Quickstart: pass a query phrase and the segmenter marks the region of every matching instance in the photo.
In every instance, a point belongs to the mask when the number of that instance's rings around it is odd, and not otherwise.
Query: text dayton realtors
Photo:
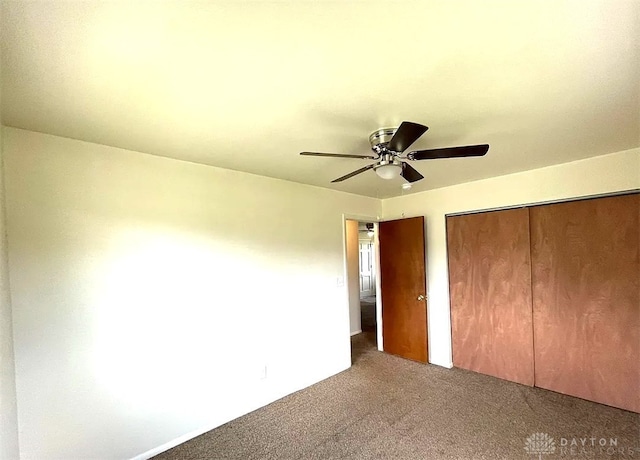
[[[597,452],[608,455],[620,454],[625,455],[632,456],[636,453],[640,453],[640,448],[618,446],[618,438],[598,438],[594,437],[566,438],[560,437],[560,454],[577,455]]]

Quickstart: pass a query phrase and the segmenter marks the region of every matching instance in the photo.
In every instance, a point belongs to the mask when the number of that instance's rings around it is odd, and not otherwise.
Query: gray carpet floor
[[[233,421],[159,455],[157,459],[486,459],[640,459],[640,415],[633,413],[540,389],[532,388],[467,371],[420,364],[375,351],[373,333],[363,333],[352,338],[353,366],[348,370]],[[539,432],[548,443],[535,443],[528,437]],[[604,440],[606,447],[599,447]]]
[[[361,328],[363,332],[370,332],[376,330],[376,300],[375,295],[371,297],[367,297],[360,300],[361,314]]]

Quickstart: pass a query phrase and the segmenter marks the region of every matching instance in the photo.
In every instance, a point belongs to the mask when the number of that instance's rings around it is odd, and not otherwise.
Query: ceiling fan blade
[[[489,144],[477,145],[434,149],[411,152],[406,157],[411,160],[422,160],[435,159],[450,158],[467,157],[482,156],[486,154],[489,149]]]
[[[387,148],[392,151],[400,153],[404,152],[407,148],[417,140],[422,134],[428,130],[428,127],[415,123],[403,121],[389,142]]]
[[[331,157],[344,158],[369,159],[378,159],[373,156],[362,155],[340,154],[325,153],[317,152],[301,152],[300,155],[313,156]]]
[[[348,174],[338,178],[332,181],[332,183],[340,182],[371,169],[376,165],[372,164],[365,167],[359,169]]]
[[[406,162],[402,162],[402,167],[401,176],[409,182],[412,183],[420,180],[424,178],[418,171]]]

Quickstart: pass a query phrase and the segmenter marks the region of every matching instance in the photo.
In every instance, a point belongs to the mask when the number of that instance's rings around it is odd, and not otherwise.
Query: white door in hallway
[[[374,258],[374,251],[372,242],[368,241],[361,241],[359,244],[359,256],[360,278],[360,298],[375,295],[375,281]]]

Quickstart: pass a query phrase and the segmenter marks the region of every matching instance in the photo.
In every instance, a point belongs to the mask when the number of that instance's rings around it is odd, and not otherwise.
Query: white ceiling
[[[377,197],[407,194],[399,187],[403,180],[384,181],[370,171],[337,185],[329,181],[367,164],[365,160],[299,157],[300,150],[369,154],[368,133],[409,120],[431,127],[411,150],[481,143],[491,144],[487,157],[413,162],[426,179],[413,185],[412,192],[629,149],[640,146],[640,1],[545,0],[505,1],[313,1],[118,2],[78,1],[14,2],[2,0],[2,124],[11,126]]]

